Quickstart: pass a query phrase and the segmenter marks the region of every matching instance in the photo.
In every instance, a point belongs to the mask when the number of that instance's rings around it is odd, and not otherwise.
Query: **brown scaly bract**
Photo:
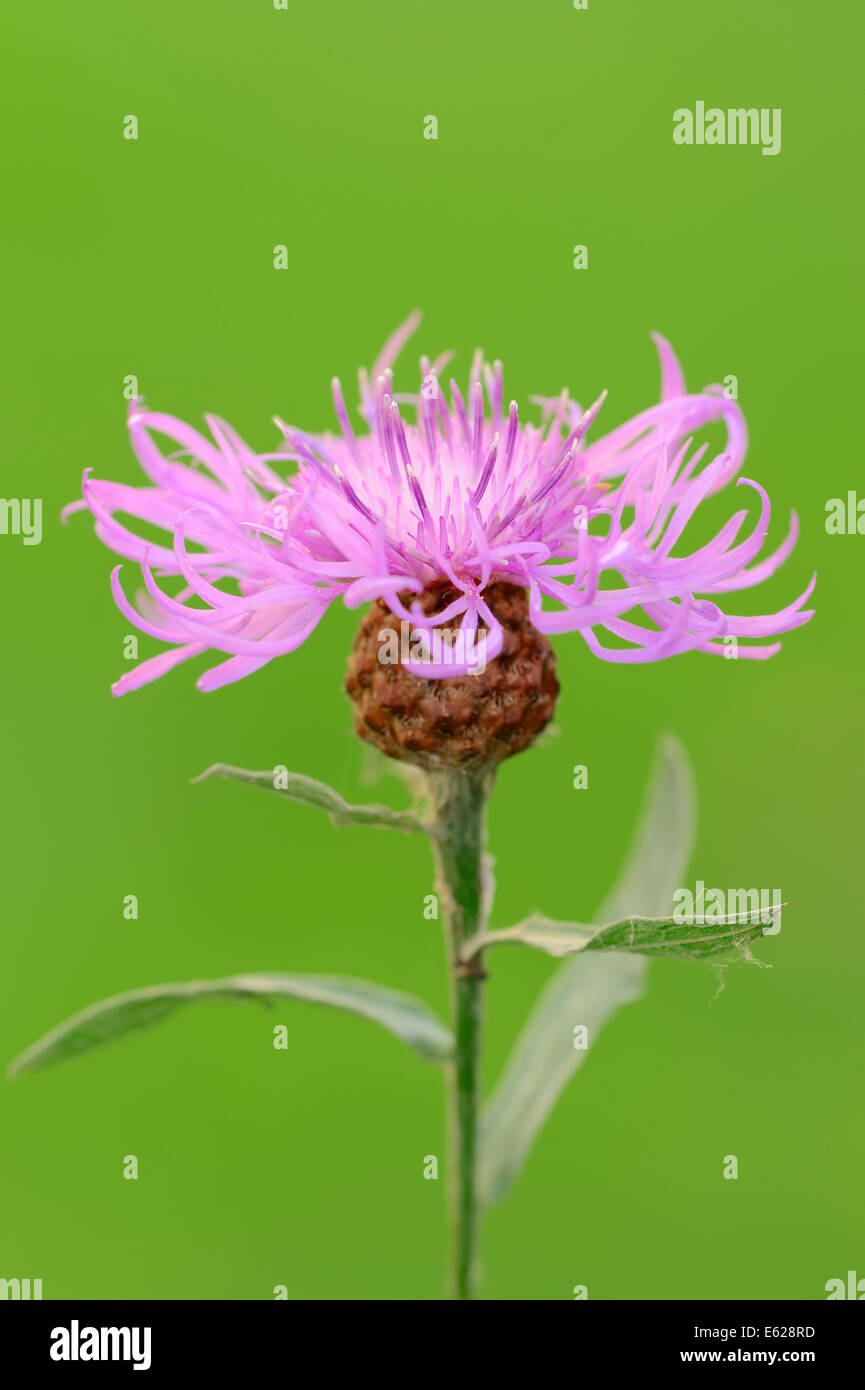
[[[391,757],[410,761],[426,768],[448,767],[470,769],[493,765],[531,745],[553,717],[559,687],[551,644],[529,623],[526,590],[507,582],[493,582],[484,592],[484,598],[505,630],[503,650],[482,673],[434,680],[417,678],[398,663],[386,664],[380,660],[383,629],[392,630],[396,619],[383,601],[373,602],[360,627],[349,662],[346,689],[354,705],[356,733]],[[426,615],[442,611],[457,593],[449,585],[436,585],[419,596]],[[445,626],[458,627],[459,618]]]

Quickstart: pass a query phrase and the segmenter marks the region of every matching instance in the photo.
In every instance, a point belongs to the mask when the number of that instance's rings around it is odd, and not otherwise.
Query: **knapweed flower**
[[[702,501],[737,478],[747,445],[740,407],[716,386],[690,395],[671,347],[656,335],[662,378],[661,401],[592,443],[587,439],[604,397],[584,411],[567,395],[537,399],[539,423],[525,422],[515,402],[505,403],[501,363],[486,364],[476,353],[465,392],[440,380],[448,358],[422,361],[418,395],[396,394],[391,364],[419,319],[415,314],[390,338],[370,373],[360,372],[360,429],[352,424],[338,380],[332,383],[339,432],[316,434],[278,422],[285,442],[272,454],[256,454],[222,419],[207,417],[210,439],[181,421],[133,401],[128,418],[131,443],[150,485],[135,487],[84,476],[82,502],[94,516],[97,534],[112,550],[140,565],[146,591],[134,607],[121,584],[119,565],[110,578],[117,605],[134,626],[171,646],[140,664],[112,688],[119,695],[147,683],[186,659],[211,651],[228,657],[199,677],[198,688],[209,691],[237,680],[303,644],[336,598],[353,608],[376,601],[397,632],[407,623],[415,638],[399,670],[425,682],[466,676],[476,655],[471,639],[484,634],[486,667],[507,651],[506,630],[490,597],[502,594],[512,609],[517,590],[536,634],[579,632],[595,656],[618,663],[653,661],[691,650],[721,653],[735,636],[738,657],[768,658],[780,644],[765,641],[805,623],[813,614],[804,608],[814,582],[793,603],[767,616],[743,616],[723,610],[724,595],[762,582],[784,562],[796,542],[796,517],[779,549],[760,559],[770,520],[770,501],[760,484],[740,477],[736,484],[757,494],[757,520],[742,539],[748,510],[737,510],[710,541],[687,550],[685,528]],[[707,461],[707,446],[692,447],[695,431],[720,420],[727,430],[724,451]],[[463,635],[462,659],[416,638],[445,628]],[[164,545],[137,534],[129,518],[167,532]],[[167,577],[181,580],[180,592],[168,592]],[[172,441],[170,453],[159,447],[156,435]]]

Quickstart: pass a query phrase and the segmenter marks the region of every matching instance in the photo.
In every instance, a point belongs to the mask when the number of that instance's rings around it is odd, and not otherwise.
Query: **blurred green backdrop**
[[[864,1266],[861,1012],[865,939],[860,915],[863,623],[859,597],[865,538],[825,535],[824,504],[860,483],[861,180],[855,175],[862,9],[852,3],[600,3],[334,2],[274,9],[270,0],[44,4],[5,9],[3,98],[8,194],[5,222],[4,495],[44,497],[44,539],[38,547],[0,536],[4,618],[2,1056],[4,1061],[73,1010],[123,987],[254,969],[355,973],[446,1002],[439,929],[421,915],[431,873],[424,845],[359,829],[333,830],[323,816],[234,785],[188,781],[215,759],[260,768],[283,762],[360,797],[402,798],[397,781],[368,788],[340,682],[356,616],[336,609],[304,649],[217,695],[198,695],[191,666],[120,702],[109,698],[128,628],[107,591],[111,560],[83,515],[58,524],[87,464],[101,477],[140,481],[125,438],[123,378],[134,373],[152,406],[197,422],[212,409],[264,450],[276,440],[272,412],[318,430],[331,424],[330,375],[348,380],[414,305],[427,314],[402,363],[412,385],[418,352],[456,348],[461,375],[476,345],[503,359],[510,395],[570,389],[585,404],[607,385],[606,429],[657,398],[652,327],[674,341],[692,387],[735,373],[752,436],[747,468],[772,494],[776,542],[794,504],[803,519],[798,551],[748,612],[786,603],[818,568],[818,617],[768,665],[692,656],[630,670],[597,663],[577,637],[558,640],[562,689],[557,738],[503,769],[491,816],[500,926],[538,906],[553,916],[586,917],[607,889],[634,821],[657,733],[672,729],[688,746],[701,784],[701,833],[689,880],[783,888],[785,929],[761,951],[774,970],[734,969],[718,999],[712,972],[676,963],[654,965],[649,997],[617,1014],[544,1132],[517,1190],[490,1218],[484,1244],[484,1297],[565,1300],[583,1282],[592,1298],[823,1298],[826,1279]],[[443,1152],[441,1078],[374,1026],[300,1005],[278,1011],[205,1006],[85,1060],[0,1087],[0,1277],[42,1277],[45,1297],[269,1298],[278,1283],[294,1298],[438,1298],[441,1285],[443,1184],[422,1180],[422,1156]],[[783,108],[783,152],[673,145],[672,111],[700,99],[708,105]],[[526,952],[497,958],[489,993],[488,1082],[551,966]],[[272,1050],[273,1022],[288,1024],[290,1050]],[[122,1180],[125,1154],[139,1156],[140,1180]],[[576,762],[589,765],[589,790],[572,790]],[[727,1153],[739,1156],[739,1181],[721,1179]],[[127,893],[140,896],[139,921],[122,918]],[[275,244],[288,244],[290,268],[273,269]],[[589,269],[572,268],[574,244],[588,246]],[[128,114],[141,123],[137,142],[121,138]],[[439,140],[422,139],[427,114],[439,118]]]

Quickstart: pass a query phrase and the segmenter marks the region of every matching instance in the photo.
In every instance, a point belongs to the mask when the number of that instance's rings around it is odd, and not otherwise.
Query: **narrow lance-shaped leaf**
[[[374,804],[361,806],[348,803],[341,795],[324,783],[303,774],[289,772],[282,768],[259,771],[252,771],[217,762],[193,780],[195,784],[216,776],[269,790],[284,798],[325,811],[335,826],[354,824],[399,830],[409,833],[431,833],[430,828],[411,812],[402,812]]]
[[[45,1067],[83,1053],[150,1025],[190,1004],[208,1000],[255,1000],[267,1004],[286,998],[330,1006],[365,1017],[390,1031],[427,1061],[442,1062],[452,1054],[453,1039],[445,1026],[421,1000],[368,981],[340,977],[266,973],[238,975],[216,980],[152,986],[117,995],[93,1005],[66,1020],[17,1057],[8,1070],[11,1076]]]
[[[466,962],[483,950],[501,944],[525,945],[542,951],[551,956],[561,957],[592,950],[620,951],[652,956],[707,961],[719,964],[738,958],[753,961],[748,944],[777,923],[783,903],[775,907],[712,917],[687,917],[681,920],[674,916],[653,918],[630,917],[597,929],[581,924],[558,922],[537,914],[510,928],[478,933],[465,943],[460,958]]]
[[[644,990],[647,960],[633,953],[582,952],[559,967],[539,998],[516,1043],[502,1075],[483,1112],[478,1180],[481,1196],[488,1205],[503,1198],[517,1177],[534,1141],[566,1083],[587,1056],[586,1050],[573,1047],[575,1025],[585,1025],[592,1046],[601,1028],[616,1008],[639,997]],[[597,913],[595,921],[612,922],[631,914],[661,915],[669,909],[675,889],[680,885],[692,850],[696,819],[696,802],[692,772],[685,751],[676,739],[662,739],[639,826],[618,882]]]
[[[595,933],[586,944],[586,950],[610,950],[637,953],[657,957],[697,960],[720,964],[737,958],[753,961],[748,944],[761,937],[777,924],[783,904],[774,907],[710,917],[687,917],[680,921],[674,916],[652,918],[632,917],[607,925]]]

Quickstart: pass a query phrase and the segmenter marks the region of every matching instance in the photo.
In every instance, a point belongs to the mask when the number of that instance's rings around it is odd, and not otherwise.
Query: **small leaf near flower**
[[[250,771],[222,763],[216,763],[192,780],[195,784],[216,776],[264,788],[290,800],[324,810],[336,827],[353,824],[399,830],[409,833],[431,834],[430,828],[411,812],[400,812],[375,804],[360,806],[350,804],[338,793],[324,783],[305,775],[281,770]]]

